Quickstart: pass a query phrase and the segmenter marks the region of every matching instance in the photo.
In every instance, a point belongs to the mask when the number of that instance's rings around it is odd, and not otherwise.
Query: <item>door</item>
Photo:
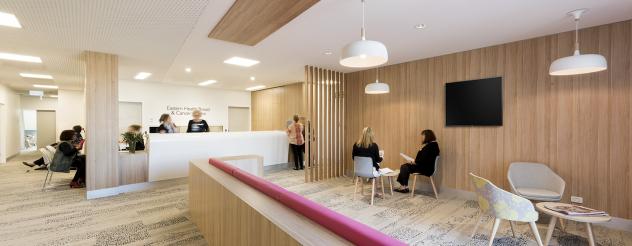
[[[228,112],[228,130],[232,132],[245,131],[250,131],[250,107],[229,107]]]
[[[119,102],[119,128],[120,133],[126,132],[128,127],[133,124],[137,124],[143,127],[142,131],[145,131],[149,129],[148,126],[143,126],[142,117],[142,102]]]
[[[56,142],[57,141],[56,130],[56,112],[52,110],[37,110],[37,114],[36,118],[37,124],[37,138],[36,142],[38,148],[41,148]]]

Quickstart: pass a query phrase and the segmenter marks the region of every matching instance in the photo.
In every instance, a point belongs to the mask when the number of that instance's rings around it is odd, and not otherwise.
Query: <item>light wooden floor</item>
[[[188,215],[188,197],[187,179],[181,179],[157,183],[149,190],[124,194],[118,196],[86,201],[84,189],[68,189],[72,174],[55,174],[51,186],[42,193],[41,186],[45,175],[44,171],[34,171],[19,163],[23,160],[33,160],[35,156],[24,155],[0,166],[0,245],[207,245]],[[345,215],[349,216],[412,245],[486,245],[491,221],[471,240],[466,234],[471,230],[477,209],[476,202],[444,195],[438,201],[429,196],[419,195],[412,199],[401,194],[376,200],[375,206],[368,206],[368,196],[352,202],[353,186],[350,179],[342,178],[316,183],[304,183],[303,173],[299,171],[278,170],[265,172],[267,179]],[[527,225],[519,225],[519,238],[511,238],[507,224],[501,226],[498,237],[495,241],[496,245],[535,245]],[[632,233],[611,230],[597,226],[595,230],[598,243],[602,245],[632,245]],[[583,226],[578,231],[571,223],[568,232],[556,232],[555,236],[564,245],[587,245],[585,238],[574,234],[583,235]],[[541,224],[540,233],[545,233],[545,226]],[[558,245],[558,241],[554,241],[552,245]]]

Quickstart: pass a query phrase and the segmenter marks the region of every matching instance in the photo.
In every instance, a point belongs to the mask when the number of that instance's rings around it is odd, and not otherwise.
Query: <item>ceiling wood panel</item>
[[[268,0],[264,1],[258,0],[237,0],[209,34],[209,38],[217,39],[251,46],[255,45],[276,31],[318,2],[320,0]]]

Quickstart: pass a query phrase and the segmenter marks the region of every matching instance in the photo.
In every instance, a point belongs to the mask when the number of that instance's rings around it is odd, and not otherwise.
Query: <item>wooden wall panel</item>
[[[118,119],[118,56],[114,55],[96,52],[87,51],[83,53],[85,81],[86,119],[86,143],[85,147],[86,155],[86,190],[90,191],[118,186],[119,182],[118,155],[119,146],[118,141],[119,136]]]
[[[285,130],[287,121],[292,119],[293,115],[297,114],[303,117],[305,114],[305,102],[303,94],[303,83],[297,83],[288,85],[257,91],[251,93],[251,109],[252,131],[280,130]]]
[[[542,162],[548,165],[564,178],[567,184],[564,200],[568,201],[571,195],[582,196],[586,205],[605,210],[618,217],[632,219],[632,20],[580,30],[580,45],[583,53],[601,53],[608,59],[609,69],[603,72],[577,76],[555,77],[548,75],[549,64],[555,59],[572,54],[574,33],[569,32],[388,66],[380,68],[379,79],[391,85],[391,93],[382,95],[367,95],[363,93],[365,84],[375,81],[375,69],[345,74],[345,109],[344,158],[346,172],[352,172],[351,147],[365,125],[373,128],[379,145],[385,152],[384,166],[397,170],[403,161],[398,153],[403,152],[413,155],[420,146],[420,130],[432,128],[438,136],[443,161],[439,170],[442,185],[453,188],[471,190],[468,172],[474,172],[507,189],[506,173],[511,162],[520,161]],[[445,127],[444,84],[448,82],[492,77],[503,76],[503,92],[504,122],[502,127]]]
[[[306,164],[305,178],[307,182],[321,180],[336,177],[343,175],[344,166],[343,155],[344,113],[344,83],[345,77],[342,73],[310,66],[305,67],[306,80],[305,84],[307,101],[306,136],[307,141],[306,148]]]

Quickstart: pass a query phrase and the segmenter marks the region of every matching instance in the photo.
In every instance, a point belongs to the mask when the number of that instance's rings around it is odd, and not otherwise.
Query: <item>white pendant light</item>
[[[390,92],[390,89],[388,84],[384,83],[380,83],[378,77],[378,68],[376,68],[376,79],[375,83],[370,83],[365,86],[365,94],[385,94]]]
[[[550,65],[549,74],[555,76],[572,75],[576,75],[597,72],[602,71],[607,69],[607,62],[604,56],[597,54],[580,54],[579,48],[578,31],[578,24],[582,14],[588,10],[584,9],[578,9],[567,14],[573,16],[575,23],[575,50],[573,55],[571,56],[560,58],[556,60]]]
[[[343,47],[341,54],[340,65],[347,67],[361,68],[378,66],[388,62],[388,53],[386,47],[381,42],[369,40],[366,40],[365,29],[365,1],[361,0],[362,4],[362,17],[361,40],[350,43]]]

